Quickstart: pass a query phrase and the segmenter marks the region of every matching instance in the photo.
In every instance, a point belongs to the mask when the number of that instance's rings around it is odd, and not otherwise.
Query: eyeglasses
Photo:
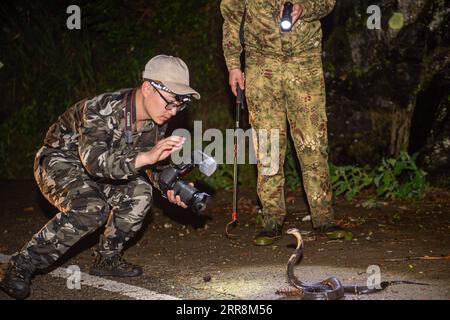
[[[187,106],[188,102],[192,101],[191,100],[189,96],[185,95],[177,95],[174,93],[169,89],[163,85],[150,80],[150,84],[155,88],[157,92],[160,96],[166,103],[165,109],[171,111],[175,108],[177,109],[177,112],[184,110]],[[173,94],[175,94],[175,101],[169,101],[158,91],[161,90]]]

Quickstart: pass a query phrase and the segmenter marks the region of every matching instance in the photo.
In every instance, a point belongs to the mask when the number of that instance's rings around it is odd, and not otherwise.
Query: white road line
[[[95,276],[90,275],[86,273],[81,272],[81,286],[87,286],[115,293],[138,300],[179,300],[179,298],[170,295],[162,294],[143,288]],[[60,267],[48,274],[51,276],[66,279],[71,276],[71,272],[68,269]],[[11,257],[0,253],[0,263],[7,263]]]

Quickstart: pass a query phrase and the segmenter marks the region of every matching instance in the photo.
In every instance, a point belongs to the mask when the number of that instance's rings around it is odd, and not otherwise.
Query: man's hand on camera
[[[148,165],[152,165],[167,158],[171,154],[176,151],[181,149],[183,144],[185,141],[184,137],[175,136],[171,136],[161,140],[156,143],[156,144],[151,150],[144,152],[139,153],[136,159],[135,167],[138,168]]]
[[[167,193],[167,198],[169,201],[170,202],[179,206],[183,208],[187,208],[188,207],[183,201],[182,203],[181,199],[179,195],[176,195],[175,197],[174,190],[168,190]],[[193,183],[189,183],[189,185],[194,186],[194,184]]]
[[[234,69],[229,72],[229,84],[234,95],[237,96],[236,87],[236,86],[238,83],[240,87],[243,91],[245,88],[245,74],[239,69]]]

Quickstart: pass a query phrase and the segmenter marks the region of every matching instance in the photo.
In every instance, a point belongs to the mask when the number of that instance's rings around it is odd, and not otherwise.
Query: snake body
[[[308,284],[301,281],[295,276],[294,271],[295,265],[303,255],[304,243],[300,233],[298,229],[292,228],[287,231],[287,233],[293,235],[297,240],[297,246],[290,258],[288,262],[287,275],[289,283],[294,287],[299,290],[302,299],[309,300],[336,300],[344,297],[345,293],[354,294],[367,294],[379,292],[387,288],[388,286],[398,284],[406,284],[427,285],[427,284],[401,280],[393,281],[384,281],[379,284],[379,286],[373,288],[371,287],[360,285],[343,285],[339,279],[335,277],[330,277],[320,282],[312,284]]]

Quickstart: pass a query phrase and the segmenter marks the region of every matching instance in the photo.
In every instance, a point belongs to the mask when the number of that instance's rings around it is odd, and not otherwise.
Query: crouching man
[[[79,101],[62,114],[48,131],[43,145],[36,155],[34,167],[35,178],[42,193],[59,211],[20,251],[13,255],[0,286],[9,295],[18,299],[24,299],[29,295],[32,275],[39,269],[47,268],[57,261],[64,253],[82,238],[106,224],[105,230],[94,253],[94,262],[89,274],[100,276],[134,277],[142,274],[142,267],[127,262],[122,256],[123,245],[138,232],[152,203],[152,189],[159,186],[157,179],[145,175],[143,171],[145,167],[154,165],[182,147],[185,138],[174,136],[164,138],[167,122],[185,107],[192,97],[200,100],[200,95],[189,86],[189,72],[185,63],[179,58],[161,55],[153,58],[146,64],[141,85],[133,89],[124,89]],[[186,204],[171,190],[166,193],[169,201],[186,209]]]

